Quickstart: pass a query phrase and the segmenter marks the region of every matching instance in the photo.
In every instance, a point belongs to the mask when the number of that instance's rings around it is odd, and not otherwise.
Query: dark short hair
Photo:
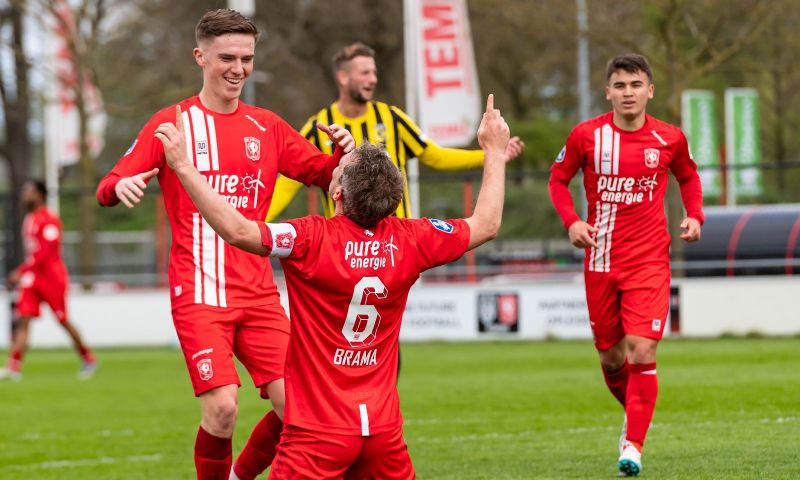
[[[46,184],[43,180],[39,179],[30,179],[25,182],[31,184],[44,199],[46,199],[48,195]]]
[[[355,161],[344,167],[340,181],[343,189],[343,214],[363,228],[371,228],[395,211],[403,196],[405,186],[403,177],[398,168],[394,165],[385,149],[381,146],[366,143],[355,150]]]
[[[249,19],[237,11],[228,9],[219,9],[217,10],[209,11],[202,16],[195,29],[195,36],[198,44],[205,40],[231,33],[249,34],[254,36],[257,41],[260,33],[254,23]]]
[[[365,44],[358,42],[354,43],[344,47],[337,51],[332,58],[332,65],[334,73],[339,70],[342,69],[344,64],[359,56],[374,58],[375,54],[374,50]]]
[[[642,72],[646,74],[650,83],[652,83],[653,79],[652,70],[646,57],[642,55],[634,53],[627,53],[613,58],[608,63],[607,67],[606,80],[608,81],[614,72],[618,70],[623,70],[629,73],[633,73]]]

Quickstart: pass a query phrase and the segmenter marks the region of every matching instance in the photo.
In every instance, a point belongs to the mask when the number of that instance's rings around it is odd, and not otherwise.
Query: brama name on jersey
[[[354,367],[376,365],[377,363],[377,349],[365,350],[352,350],[340,348],[337,348],[334,353],[333,360],[333,365],[350,366]]]
[[[394,243],[394,234],[387,240],[349,241],[345,244],[344,259],[351,268],[363,268],[375,270],[388,266],[395,267],[394,253],[398,248]]]
[[[652,192],[657,184],[656,173],[651,176],[643,176],[637,179],[632,177],[600,175],[597,182],[597,191],[600,195],[600,200],[604,202],[615,203],[623,203],[627,205],[638,203],[642,203],[645,199],[645,193],[648,193],[648,200],[652,202]]]
[[[235,174],[212,174],[202,173],[203,177],[207,180],[212,189],[221,195],[232,205],[237,208],[245,209],[250,208],[257,208],[258,196],[258,190],[265,187],[264,183],[260,181],[261,175],[260,168],[257,172],[242,176]]]

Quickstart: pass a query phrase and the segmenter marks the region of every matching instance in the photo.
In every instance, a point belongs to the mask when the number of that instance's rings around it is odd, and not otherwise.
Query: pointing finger
[[[494,108],[494,99],[493,94],[489,94],[487,98],[486,109],[487,113],[491,112]]]
[[[320,122],[317,122],[317,128],[330,136],[332,133],[332,128],[335,124],[330,127],[327,126]]]

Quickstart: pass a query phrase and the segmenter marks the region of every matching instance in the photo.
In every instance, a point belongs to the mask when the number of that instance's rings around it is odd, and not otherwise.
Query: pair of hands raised
[[[176,105],[176,123],[167,122],[160,124],[153,135],[162,142],[167,163],[174,170],[187,167],[194,167],[186,154],[186,144],[181,105]],[[149,181],[158,174],[159,169],[155,168],[149,171],[120,179],[115,188],[115,192],[120,201],[130,209],[140,202]],[[355,149],[355,141],[349,131],[336,124],[327,126],[318,122],[317,127],[328,135],[334,143],[343,149],[346,154]]]

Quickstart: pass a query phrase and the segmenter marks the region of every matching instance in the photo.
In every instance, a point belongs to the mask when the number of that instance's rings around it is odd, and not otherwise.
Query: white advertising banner
[[[526,317],[521,334],[527,338],[588,339],[592,338],[583,284],[571,284],[569,285],[553,285],[526,289],[523,298],[523,305],[527,312]]]
[[[439,341],[591,339],[583,287],[581,283],[525,283],[502,285],[448,284],[418,284],[411,290],[403,320],[400,338],[404,341]],[[672,333],[668,322],[664,336],[707,337],[730,334],[800,335],[800,317],[796,292],[800,287],[800,278],[788,276],[682,279],[676,281],[679,292],[680,329]],[[70,316],[90,345],[98,347],[139,346],[176,346],[177,340],[170,313],[169,296],[166,290],[98,293],[73,292],[69,299]],[[43,308],[43,318],[32,323],[31,342],[33,347],[68,347],[69,339],[48,308]],[[0,349],[8,348],[10,320],[8,294],[0,293]],[[770,315],[759,314],[764,305],[769,305]]]
[[[476,306],[473,289],[460,287],[426,287],[418,284],[410,293],[403,317],[401,332],[400,336],[401,340],[417,341],[422,340],[447,340],[451,339],[466,340],[477,338]]]
[[[410,115],[418,121],[424,133],[440,145],[451,147],[468,145],[473,139],[480,120],[482,101],[475,64],[466,0],[405,0],[405,44],[406,60],[407,108]]]

